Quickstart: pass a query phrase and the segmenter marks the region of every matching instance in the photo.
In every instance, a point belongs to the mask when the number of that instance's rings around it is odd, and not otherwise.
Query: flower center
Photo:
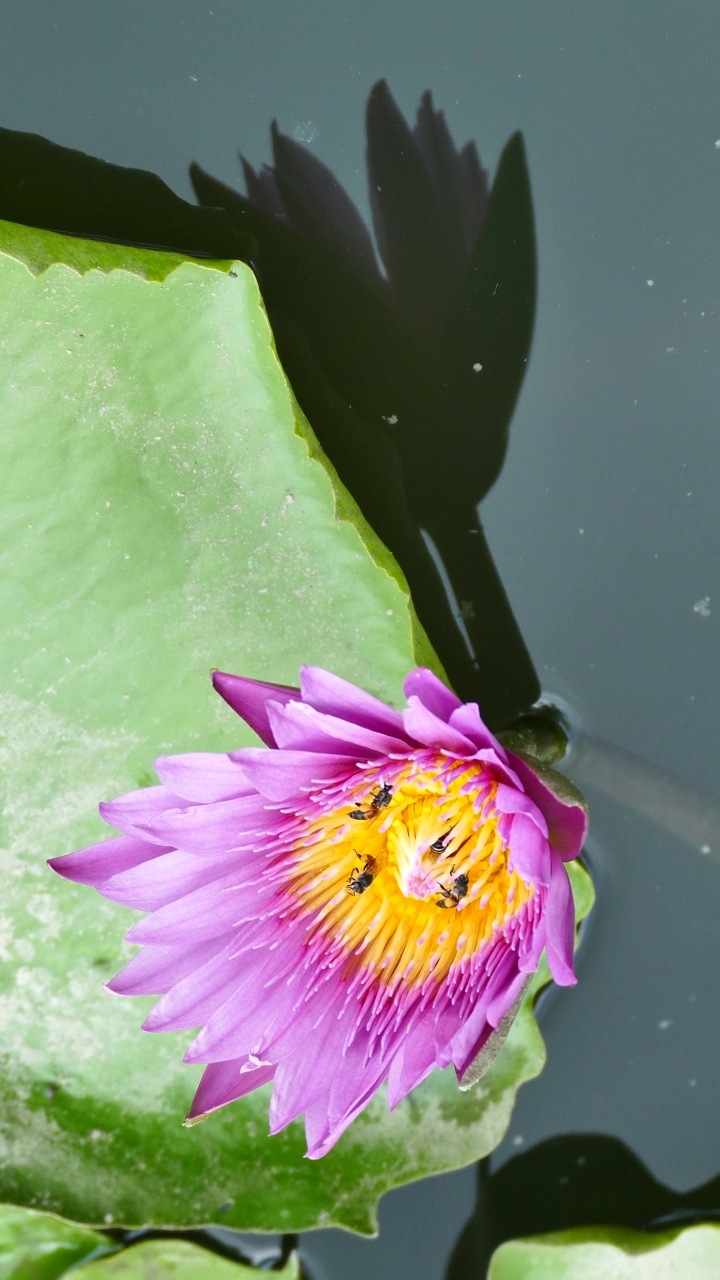
[[[425,750],[403,759],[362,767],[349,780],[309,797],[307,824],[295,848],[296,861],[289,888],[291,897],[308,920],[308,944],[322,940],[344,955],[348,973],[368,967],[385,982],[399,977],[408,982],[424,981],[430,974],[439,982],[456,963],[476,953],[532,899],[536,890],[509,867],[509,851],[498,829],[499,815],[494,806],[497,785],[485,765]]]

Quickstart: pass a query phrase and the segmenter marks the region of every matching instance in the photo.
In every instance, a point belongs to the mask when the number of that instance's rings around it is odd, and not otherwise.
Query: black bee
[[[373,793],[371,804],[373,809],[377,811],[388,806],[390,802],[392,790],[392,785],[383,782],[377,792]]]
[[[372,883],[374,879],[374,859],[367,858],[361,871],[359,867],[354,868],[346,886],[347,891],[354,894],[362,894]]]
[[[371,795],[371,806],[366,809],[354,809],[349,812],[349,818],[356,820],[368,820],[372,818],[382,809],[388,806],[391,798],[392,788],[390,784],[382,783],[381,787]]]
[[[439,884],[440,893],[444,896],[436,900],[436,905],[442,908],[449,908],[451,903],[457,907],[461,899],[465,897],[468,891],[469,885],[469,878],[467,874],[462,873],[455,878],[449,889],[443,885]],[[451,876],[454,870],[454,865],[450,870]]]

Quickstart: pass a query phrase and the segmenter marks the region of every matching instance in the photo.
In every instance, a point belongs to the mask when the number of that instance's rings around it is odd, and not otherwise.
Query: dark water
[[[720,841],[717,818],[720,579],[720,255],[720,12],[714,3],[589,4],[398,0],[212,3],[37,3],[0,18],[0,126],[34,132],[121,164],[150,168],[188,199],[191,160],[241,190],[238,148],[256,165],[269,158],[268,128],[272,118],[331,166],[364,213],[368,210],[363,159],[363,111],[371,84],[384,75],[408,117],[430,87],[459,144],[473,137],[491,171],[510,133],[523,129],[531,174],[539,258],[539,301],[530,366],[512,424],[508,459],[482,510],[487,538],[546,693],[563,701],[576,731],[628,751],[688,788],[715,797],[715,808],[656,775],[657,797],[648,803],[653,775],[625,767],[623,799],[611,779],[599,793],[579,751],[577,766],[592,805],[591,855],[599,899],[580,952],[578,988],[549,995],[540,1012],[550,1060],[543,1076],[522,1090],[507,1140],[492,1159],[490,1182],[517,1160],[513,1195],[533,1195],[517,1159],[557,1135],[604,1135],[622,1140],[664,1186],[679,1194],[717,1177],[720,1161],[718,976]],[[317,1275],[351,1280],[373,1274],[433,1280],[442,1274],[476,1198],[476,1171],[466,1171],[391,1194],[382,1204],[380,1240],[366,1243],[337,1232],[310,1233],[303,1248]],[[599,1150],[590,1141],[566,1148],[557,1166],[558,1197]],[[641,1196],[633,1179],[641,1222],[681,1207],[681,1201]],[[467,1258],[452,1274],[478,1275],[481,1215],[466,1238]],[[708,1210],[720,1206],[716,1188],[701,1201]],[[598,1220],[590,1188],[584,1221]]]

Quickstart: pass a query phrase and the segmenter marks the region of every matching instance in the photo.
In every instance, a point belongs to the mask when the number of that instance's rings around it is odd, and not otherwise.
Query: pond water
[[[720,1164],[718,973],[720,862],[717,727],[720,722],[720,375],[720,272],[717,246],[720,205],[720,12],[714,4],[635,3],[626,6],[504,3],[314,0],[286,4],[179,1],[167,7],[128,0],[119,8],[69,0],[61,6],[39,2],[4,13],[0,46],[0,126],[36,133],[103,158],[156,172],[180,195],[191,199],[190,161],[242,191],[238,149],[256,166],[270,159],[269,128],[272,119],[330,166],[367,217],[363,122],[365,103],[374,81],[384,76],[406,117],[413,118],[423,90],[430,88],[459,145],[472,137],[490,171],[515,128],[524,135],[533,192],[539,267],[538,311],[529,368],[513,419],[507,463],[481,508],[486,536],[544,690],[566,710],[577,750],[568,767],[587,792],[593,817],[588,852],[599,898],[582,940],[576,988],[549,993],[539,1007],[549,1062],[541,1078],[522,1089],[508,1136],[483,1174],[480,1206],[450,1275],[478,1275],[494,1179],[518,1199],[517,1215],[504,1211],[503,1232],[528,1230],[524,1201],[537,1188],[519,1160],[550,1139],[578,1135],[548,1167],[561,1189],[601,1150],[610,1177],[623,1163],[586,1135],[618,1138],[672,1194],[715,1180]],[[335,1231],[309,1234],[302,1246],[311,1275],[349,1280],[373,1274],[420,1280],[442,1275],[477,1199],[477,1171],[466,1170],[392,1193],[381,1204],[381,1237],[369,1243]],[[720,1214],[717,1183],[699,1198],[699,1207]],[[637,1225],[656,1212],[637,1192]],[[662,1213],[686,1203],[665,1192]],[[595,1217],[589,1191],[584,1221]]]

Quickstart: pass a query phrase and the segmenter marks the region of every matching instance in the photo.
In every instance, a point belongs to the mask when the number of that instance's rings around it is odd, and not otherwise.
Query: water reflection
[[[195,256],[222,258],[247,258],[250,248],[249,238],[232,227],[226,213],[220,209],[200,209],[177,196],[157,175],[143,170],[126,168],[54,143],[37,135],[0,128],[0,218],[9,221],[91,239],[173,250]]]
[[[273,165],[256,171],[245,161],[246,198],[193,165],[190,176],[202,205],[225,207],[237,229],[252,233],[258,247],[253,256],[284,368],[320,442],[373,528],[397,557],[410,583],[416,609],[460,697],[479,700],[486,719],[496,728],[512,722],[540,694],[537,678],[485,540],[476,507],[499,476],[507,448],[509,423],[526,369],[535,312],[536,257],[532,203],[522,138],[516,133],[504,148],[491,191],[473,142],[458,150],[429,93],[423,95],[414,127],[408,126],[383,81],[374,86],[367,104],[367,165],[374,234],[383,273],[368,229],[337,179],[310,151],[272,125]]]
[[[686,1193],[676,1193],[655,1179],[633,1152],[621,1141],[601,1134],[569,1134],[550,1139],[517,1156],[494,1172],[491,1158],[479,1167],[477,1205],[458,1241],[447,1272],[447,1280],[464,1280],[468,1276],[484,1275],[492,1252],[505,1240],[592,1225],[609,1225],[639,1230],[660,1230],[676,1224],[720,1218],[720,1176]]]
[[[638,813],[679,838],[702,855],[720,856],[720,802],[712,796],[698,790],[668,772],[628,751],[585,734],[579,734],[567,770],[581,787],[594,789]]]

